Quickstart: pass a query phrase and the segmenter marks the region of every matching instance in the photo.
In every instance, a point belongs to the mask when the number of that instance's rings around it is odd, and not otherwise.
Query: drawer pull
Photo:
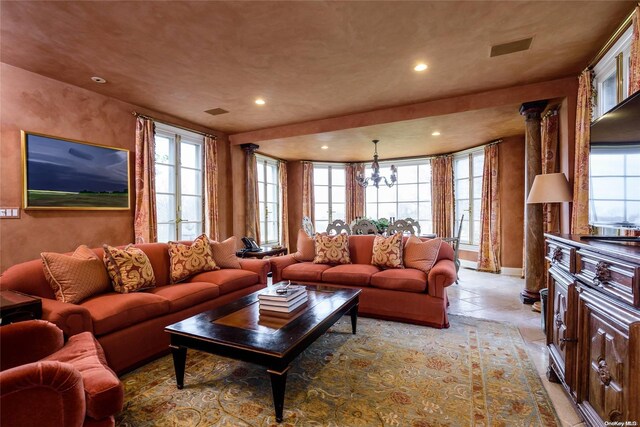
[[[562,249],[559,247],[555,247],[553,250],[551,262],[554,264],[558,263],[562,260],[563,256]]]
[[[567,343],[575,342],[579,341],[577,339],[561,338],[559,341]]]
[[[609,269],[610,265],[604,261],[600,261],[596,264],[595,271],[595,277],[593,278],[593,282],[595,285],[599,285],[604,282],[607,282],[611,277],[611,273]]]
[[[609,368],[605,360],[603,359],[599,359],[598,362],[598,371],[599,377],[602,383],[606,386],[610,385],[611,380],[611,376]]]

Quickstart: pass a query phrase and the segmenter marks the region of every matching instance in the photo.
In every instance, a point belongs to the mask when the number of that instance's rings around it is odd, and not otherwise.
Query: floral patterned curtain
[[[629,95],[630,95],[640,90],[640,5],[636,6],[633,18],[633,34],[631,44],[629,75]]]
[[[313,163],[309,162],[303,162],[303,186],[302,215],[303,217],[308,216],[311,220],[313,224],[314,221],[314,209],[315,205],[314,196],[313,168]]]
[[[453,161],[452,156],[441,156],[431,159],[432,173],[431,187],[432,195],[432,205],[433,227],[434,233],[440,237],[453,237],[453,206],[454,202],[453,193]]]
[[[589,181],[589,157],[590,129],[592,113],[592,71],[589,69],[583,71],[579,78],[579,83],[577,99],[575,143],[575,158],[573,198],[571,224],[571,234],[590,234],[590,229],[588,223]]]
[[[559,135],[558,116],[558,110],[553,110],[543,117],[541,121],[542,169],[542,174],[554,173],[559,172],[558,151],[558,139]],[[560,233],[560,203],[544,203],[543,209],[544,233]]]
[[[280,244],[287,248],[290,248],[289,243],[288,213],[288,195],[287,172],[287,165],[286,161],[279,161],[278,165],[280,196],[281,222],[282,226],[281,233]]]
[[[246,185],[246,204],[245,231],[247,236],[254,238],[258,245],[260,244],[260,220],[258,211],[259,207],[259,199],[257,175],[257,162],[254,148],[250,147],[245,149],[246,155],[246,174],[247,178]]]
[[[215,137],[209,135],[205,135],[204,140],[204,156],[205,178],[205,229],[209,237],[214,240],[219,241],[219,225],[218,176],[218,165],[217,142]]]
[[[363,217],[365,212],[365,188],[358,184],[356,179],[360,174],[364,174],[365,167],[364,163],[349,163],[346,167],[346,223],[349,224],[357,218],[355,217]]]
[[[499,273],[501,269],[500,259],[501,255],[500,251],[501,243],[500,211],[498,165],[498,144],[491,144],[484,147],[484,163],[482,185],[482,195],[480,219],[481,225],[481,229],[479,245],[479,251],[478,270]]]
[[[157,219],[155,185],[155,126],[152,120],[138,115],[136,122],[135,147],[135,190],[136,200],[134,216],[134,235],[136,243],[151,243],[157,241]]]

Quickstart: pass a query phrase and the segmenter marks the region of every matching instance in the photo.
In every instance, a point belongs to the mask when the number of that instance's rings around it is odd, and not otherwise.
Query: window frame
[[[389,160],[379,162],[381,170],[389,170],[390,166],[394,165],[399,168],[410,166],[416,166],[416,171],[417,181],[409,183],[396,183],[392,188],[396,193],[395,198],[395,202],[381,202],[385,204],[395,203],[395,219],[405,219],[398,216],[400,204],[415,204],[416,208],[416,217],[412,218],[421,224],[421,234],[431,234],[433,230],[432,201],[431,187],[432,175],[431,162],[430,157],[415,157],[415,158],[399,160]],[[376,202],[371,202],[365,199],[365,216],[374,219],[380,219],[380,198],[379,194],[380,188],[376,188]],[[399,193],[401,187],[407,185],[417,185],[417,200],[400,200]],[[428,165],[428,179],[423,182],[420,178],[420,165]],[[427,186],[429,190],[429,198],[424,200],[420,198],[421,194],[420,189],[421,184]],[[365,168],[365,176],[369,176],[371,172],[371,167],[368,163]],[[369,211],[369,205],[375,203],[376,207],[375,215]],[[422,214],[420,204],[427,204],[426,215]],[[402,179],[399,169],[398,175],[400,182]],[[428,223],[431,227],[425,227],[424,223]]]
[[[314,194],[317,194],[316,187],[326,187],[328,195],[327,202],[319,202],[322,204],[326,204],[327,206],[328,219],[326,220],[327,224],[331,224],[334,220],[339,219],[346,220],[346,208],[347,204],[346,183],[347,178],[346,173],[347,164],[341,163],[313,162],[314,174],[320,169],[326,169],[327,173],[328,179],[326,184],[318,184],[314,175]],[[333,169],[342,170],[344,173],[344,185],[336,184],[333,183]],[[333,197],[333,188],[344,187],[344,202],[334,202]],[[334,203],[344,205],[345,218],[334,218]],[[325,220],[319,220],[315,214],[316,205],[319,203],[314,199],[314,228],[318,231],[324,231],[326,227],[322,229],[318,227],[318,221],[325,222]]]
[[[258,196],[259,201],[258,210],[258,214],[260,226],[260,245],[274,245],[280,243],[282,226],[281,222],[282,218],[281,211],[281,190],[279,180],[279,167],[281,167],[279,160],[264,155],[256,154],[256,158],[257,174],[256,179],[259,187]],[[275,238],[269,235],[268,231],[269,223],[275,223],[276,230],[276,234]],[[276,192],[275,201],[269,200],[269,186],[274,185]],[[274,183],[268,182],[268,168],[273,166],[274,174]],[[269,205],[275,205],[276,215],[275,221],[269,219],[274,212],[268,213]],[[263,218],[260,206],[264,204],[265,209]],[[260,199],[260,194],[264,194],[264,200]]]
[[[629,78],[630,62],[631,44],[633,33],[633,26],[631,25],[620,37],[594,67],[595,108],[593,110],[593,114],[592,121],[598,118],[612,108],[606,109],[602,101],[603,86],[607,78],[614,74],[616,83],[616,105],[621,102],[629,96]]]
[[[453,209],[454,221],[454,234],[457,234],[461,215],[458,215],[458,211],[457,207],[460,200],[467,200],[469,208],[465,212],[465,220],[469,225],[468,240],[463,240],[461,235],[460,248],[476,251],[479,246],[479,237],[477,243],[474,239],[475,233],[476,221],[480,223],[478,225],[481,233],[481,220],[474,220],[475,213],[474,202],[479,199],[474,197],[474,180],[480,177],[480,205],[478,208],[481,216],[482,188],[484,161],[484,147],[474,149],[453,155],[454,205]],[[468,161],[469,172],[467,178],[456,178],[456,161],[466,157]],[[468,198],[459,198],[457,194],[458,181],[468,180],[469,189]],[[481,154],[483,158],[482,167],[479,176],[474,169],[474,156],[479,156]]]
[[[204,158],[204,137],[200,134],[176,127],[161,123],[155,122],[154,143],[154,153],[156,152],[155,139],[157,136],[169,139],[171,146],[174,162],[170,163],[158,162],[154,157],[154,170],[158,165],[173,167],[173,188],[176,192],[160,192],[156,190],[155,195],[166,195],[174,197],[175,219],[161,222],[157,222],[157,226],[162,225],[174,225],[174,233],[175,241],[186,240],[182,234],[182,223],[188,223],[199,224],[199,232],[196,232],[196,237],[204,232],[205,224],[205,201],[204,193],[205,189]],[[200,197],[200,221],[188,220],[182,220],[182,195],[192,197]],[[191,194],[182,192],[182,169],[200,172],[200,194]],[[183,143],[195,145],[199,147],[199,168],[195,168],[190,166],[183,166],[181,162]],[[158,209],[156,206],[156,214],[158,214]],[[154,178],[157,178],[157,172]]]

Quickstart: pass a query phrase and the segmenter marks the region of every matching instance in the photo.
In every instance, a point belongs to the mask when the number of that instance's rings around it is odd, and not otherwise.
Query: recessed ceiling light
[[[322,147],[321,145],[321,149],[325,150],[329,148],[327,145],[323,145]]]
[[[423,71],[427,69],[429,67],[426,64],[422,63],[418,64],[414,67],[415,72],[416,71]]]
[[[101,84],[105,84],[107,82],[104,78],[96,76],[94,76],[90,78],[92,81]]]
[[[258,105],[264,105],[266,103],[264,99],[260,98],[259,98],[255,100],[255,103]]]
[[[438,136],[442,134],[438,131],[434,131],[432,134],[432,136]]]

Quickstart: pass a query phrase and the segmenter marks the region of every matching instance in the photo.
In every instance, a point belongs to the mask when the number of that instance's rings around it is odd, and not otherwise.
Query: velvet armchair
[[[44,426],[115,426],[114,415],[122,410],[124,390],[121,382],[107,364],[101,347],[89,331],[72,336],[65,344],[62,331],[52,323],[41,320],[31,320],[0,327],[0,409],[0,425],[17,427]]]

